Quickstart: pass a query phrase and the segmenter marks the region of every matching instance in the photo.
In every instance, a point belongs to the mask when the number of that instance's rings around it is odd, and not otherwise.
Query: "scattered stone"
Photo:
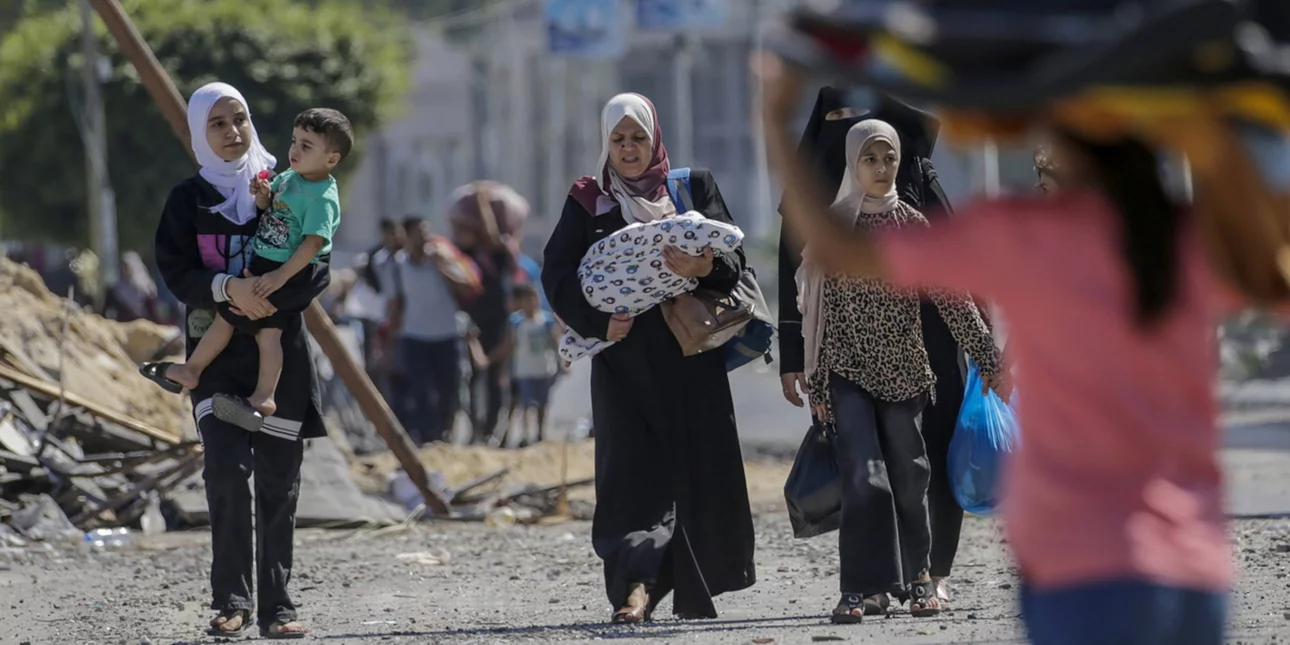
[[[1004,590],[1008,590],[1013,588],[1013,584],[1011,583],[1001,583],[998,588]]]

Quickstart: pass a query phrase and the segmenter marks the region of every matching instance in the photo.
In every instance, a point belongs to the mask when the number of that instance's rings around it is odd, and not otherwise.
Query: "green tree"
[[[364,137],[388,114],[407,85],[411,40],[391,13],[344,1],[304,3],[287,0],[123,0],[123,5],[185,97],[203,84],[217,79],[234,85],[248,98],[260,138],[284,168],[294,115],[311,106],[333,107],[348,115],[355,128],[359,146],[337,171],[340,177],[357,166]],[[78,127],[81,99],[80,15],[75,0],[60,10],[32,15],[19,22],[0,42],[0,156],[0,222],[6,238],[88,243],[84,150]],[[109,174],[116,197],[120,247],[150,254],[156,221],[171,186],[196,171],[184,143],[180,143],[101,23],[102,52],[111,68],[102,90],[106,110]]]

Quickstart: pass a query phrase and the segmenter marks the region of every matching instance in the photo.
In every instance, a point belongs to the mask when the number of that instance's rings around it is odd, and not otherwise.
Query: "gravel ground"
[[[590,548],[588,523],[496,528],[475,524],[439,523],[386,532],[300,532],[293,591],[316,640],[339,643],[563,643],[611,639],[625,643],[806,643],[829,640],[862,643],[1023,643],[1015,603],[1017,581],[1010,568],[997,526],[989,520],[968,519],[953,588],[956,599],[953,610],[935,619],[913,619],[901,610],[889,618],[846,627],[830,626],[823,617],[835,601],[836,570],[835,537],[793,540],[785,513],[769,509],[757,517],[758,583],[752,589],[718,598],[719,620],[675,622],[666,603],[660,610],[661,619],[641,627],[612,627],[604,624],[610,610],[601,592],[600,565]],[[129,551],[90,553],[11,549],[0,553],[0,609],[7,608],[0,643],[43,645],[217,642],[202,635],[208,613],[208,537],[202,533],[169,534]],[[1290,642],[1290,607],[1285,594],[1290,566],[1290,524],[1283,520],[1239,520],[1231,526],[1243,575],[1234,601],[1231,643]],[[446,565],[408,564],[397,556],[423,551],[447,557]]]

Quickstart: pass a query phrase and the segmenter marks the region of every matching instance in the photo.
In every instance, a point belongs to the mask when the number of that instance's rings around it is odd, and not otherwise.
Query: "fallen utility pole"
[[[308,330],[317,341],[338,375],[356,398],[365,415],[389,447],[423,497],[427,508],[437,515],[447,516],[450,510],[446,501],[430,488],[427,474],[408,435],[368,376],[345,347],[335,327],[320,304],[315,299],[305,311],[304,317]],[[142,83],[161,110],[186,151],[192,156],[186,103],[173,82],[122,8],[117,0],[89,0],[124,53],[138,72]]]

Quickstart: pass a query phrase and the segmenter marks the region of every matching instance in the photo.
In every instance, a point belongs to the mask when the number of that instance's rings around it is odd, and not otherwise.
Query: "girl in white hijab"
[[[201,167],[200,175],[225,197],[226,201],[211,208],[234,224],[243,225],[256,217],[255,196],[248,191],[251,182],[262,170],[272,170],[278,161],[261,143],[253,124],[250,125],[250,147],[240,156],[230,161],[213,149],[207,135],[207,121],[211,110],[218,101],[227,98],[235,99],[244,107],[246,120],[252,119],[249,104],[237,89],[225,83],[215,82],[205,85],[194,92],[188,104],[187,114],[191,146]]]

